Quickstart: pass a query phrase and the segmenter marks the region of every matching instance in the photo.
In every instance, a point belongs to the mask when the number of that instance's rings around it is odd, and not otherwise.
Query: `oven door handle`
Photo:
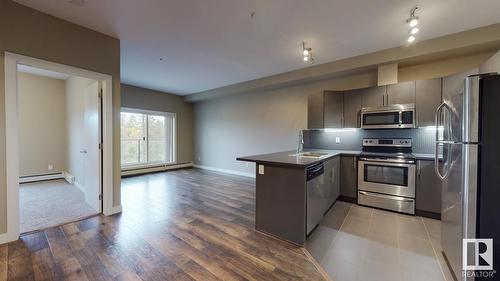
[[[360,160],[370,162],[379,162],[386,163],[403,164],[413,164],[416,162],[413,160],[402,160],[398,161],[382,159],[377,159],[367,158],[361,157]]]
[[[400,198],[402,197],[392,196],[382,195],[380,194],[370,193],[363,191],[358,191],[359,193],[364,195],[367,196],[376,197],[380,198],[387,199],[395,200],[405,202],[413,202],[414,200],[415,199]]]

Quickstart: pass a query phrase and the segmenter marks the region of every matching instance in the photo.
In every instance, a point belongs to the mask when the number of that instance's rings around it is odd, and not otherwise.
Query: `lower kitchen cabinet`
[[[428,160],[417,160],[417,174],[416,197],[416,214],[418,215],[440,219],[441,213],[441,199],[442,195],[440,178],[435,174],[434,161]]]
[[[357,194],[357,156],[341,156],[340,159],[340,199],[346,201],[352,202],[356,202]]]
[[[340,194],[340,157],[337,156],[333,158],[326,161],[324,165],[325,172],[324,173],[326,182],[329,183],[330,188],[329,189],[329,193],[328,198],[330,198],[329,205],[333,204],[338,198]]]

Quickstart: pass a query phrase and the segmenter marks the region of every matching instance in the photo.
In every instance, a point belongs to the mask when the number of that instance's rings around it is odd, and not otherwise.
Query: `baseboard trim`
[[[108,212],[105,211],[104,214],[105,216],[109,216],[123,212],[122,211],[122,205],[118,205],[120,206],[113,206],[111,210]]]
[[[122,170],[121,172],[121,176],[123,177],[139,175],[157,172],[179,169],[193,167],[193,162],[188,162],[188,163],[165,165],[154,167],[147,167],[134,169]]]
[[[60,179],[64,179],[64,173],[62,172],[58,173],[54,173],[42,175],[28,176],[23,176],[19,178],[19,182],[20,184],[25,183],[35,182],[51,180]]]
[[[213,171],[218,172],[235,175],[246,177],[254,178],[256,177],[254,173],[248,173],[242,172],[226,169],[219,168],[207,166],[199,165],[194,165],[195,168],[203,169]]]
[[[2,233],[4,234],[0,234],[0,245],[5,244],[10,242],[12,241],[9,241],[8,237],[8,233]]]

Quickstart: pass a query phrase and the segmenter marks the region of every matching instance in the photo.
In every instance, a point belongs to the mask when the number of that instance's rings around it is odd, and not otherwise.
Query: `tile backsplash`
[[[435,127],[424,127],[426,128],[408,129],[367,130],[359,129],[336,129],[314,130],[304,130],[304,148],[328,149],[341,150],[362,150],[362,138],[411,138],[413,141],[413,152],[418,153],[434,153]],[[336,138],[340,137],[340,143],[336,143]]]

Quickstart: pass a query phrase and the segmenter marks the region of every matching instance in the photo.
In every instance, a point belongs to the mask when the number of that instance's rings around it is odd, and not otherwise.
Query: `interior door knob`
[[[87,150],[81,150],[80,153],[87,154]]]

